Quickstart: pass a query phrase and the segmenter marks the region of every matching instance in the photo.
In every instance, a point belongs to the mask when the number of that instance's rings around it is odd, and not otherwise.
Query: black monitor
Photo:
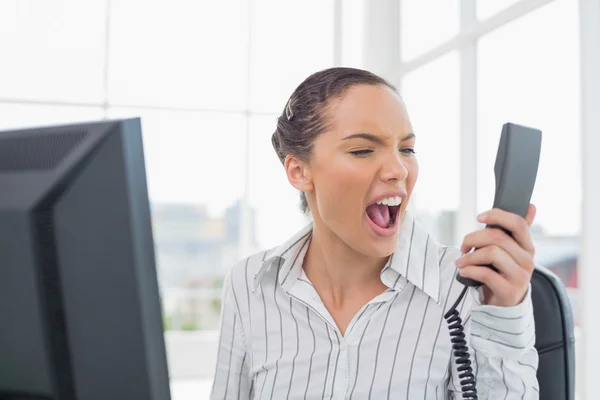
[[[170,393],[161,308],[155,262],[140,120],[130,119],[0,132],[0,400],[170,400]]]

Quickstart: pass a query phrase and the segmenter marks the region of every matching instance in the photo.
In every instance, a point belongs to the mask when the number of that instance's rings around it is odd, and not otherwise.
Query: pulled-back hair
[[[288,155],[292,155],[303,161],[308,161],[312,152],[313,143],[318,136],[329,128],[329,122],[327,114],[328,107],[332,100],[341,98],[351,87],[358,85],[380,85],[385,86],[397,92],[396,88],[384,79],[368,71],[353,68],[337,67],[324,70],[311,75],[298,86],[291,96],[278,120],[276,129],[272,136],[272,144],[282,164]],[[303,213],[309,213],[309,208],[305,193],[300,192],[300,208]]]

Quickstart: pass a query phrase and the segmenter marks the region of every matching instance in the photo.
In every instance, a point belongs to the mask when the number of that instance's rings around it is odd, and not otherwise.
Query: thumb
[[[536,208],[534,204],[530,204],[528,208],[528,210],[525,219],[529,227],[531,227],[536,215]]]

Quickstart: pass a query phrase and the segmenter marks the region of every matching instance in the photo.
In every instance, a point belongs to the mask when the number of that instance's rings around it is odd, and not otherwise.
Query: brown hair
[[[298,86],[291,96],[278,120],[276,129],[272,136],[272,144],[280,160],[283,164],[287,155],[292,155],[304,161],[309,161],[315,139],[328,128],[328,124],[326,112],[331,100],[341,98],[349,88],[358,85],[380,85],[385,86],[397,92],[396,88],[384,79],[368,71],[353,68],[337,67],[324,70],[311,75]],[[303,213],[309,213],[309,208],[305,193],[300,192],[300,208]]]

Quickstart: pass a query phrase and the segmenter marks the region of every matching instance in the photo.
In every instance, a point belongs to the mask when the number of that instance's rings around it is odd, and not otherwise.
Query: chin
[[[364,254],[370,257],[378,258],[382,258],[391,256],[394,252],[396,248],[397,244],[396,238],[392,238],[395,240],[386,240],[385,242],[379,241],[375,242],[371,240],[365,247],[367,247],[363,253]]]
[[[369,224],[368,217],[362,221],[358,230],[355,230],[361,233],[353,237],[352,240],[355,245],[351,246],[358,252],[368,257],[379,258],[389,257],[396,250],[399,231],[398,229],[392,229],[383,235],[376,233]]]

